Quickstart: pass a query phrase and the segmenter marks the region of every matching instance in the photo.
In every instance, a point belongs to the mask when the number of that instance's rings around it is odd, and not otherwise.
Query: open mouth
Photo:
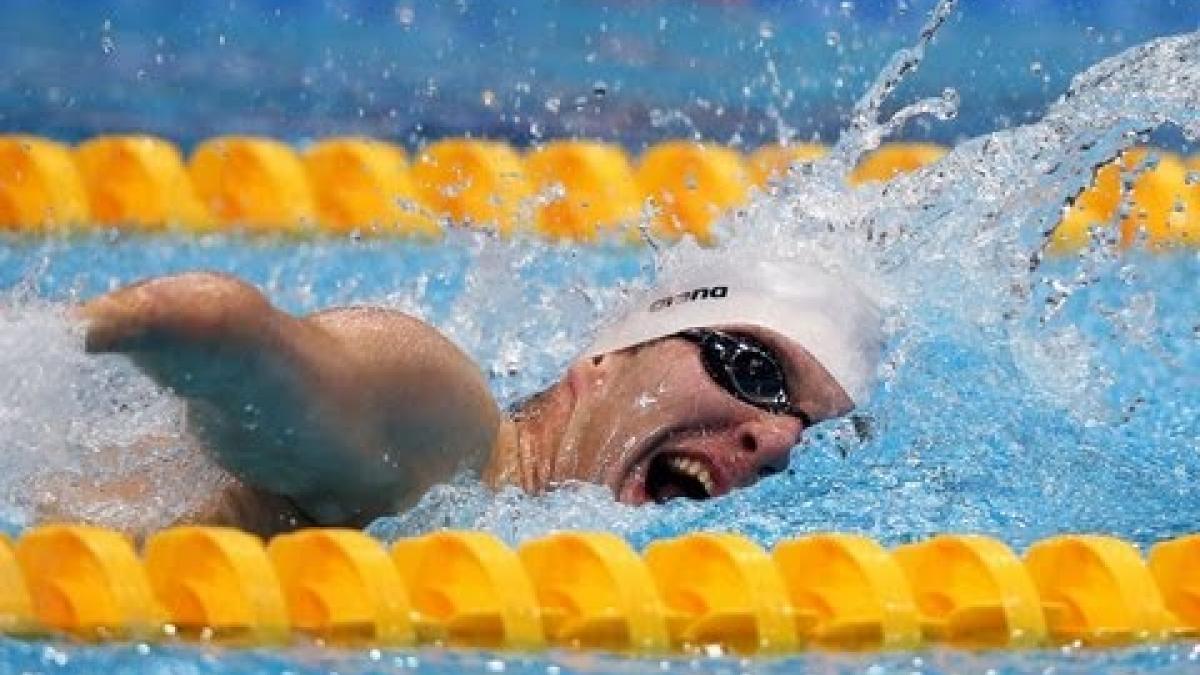
[[[678,453],[664,452],[653,456],[647,468],[645,483],[645,494],[646,498],[660,504],[680,497],[696,500],[704,500],[717,495],[717,484],[711,468],[704,461]]]

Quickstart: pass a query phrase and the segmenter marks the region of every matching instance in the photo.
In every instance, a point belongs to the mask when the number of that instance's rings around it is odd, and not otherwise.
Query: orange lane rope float
[[[436,239],[446,227],[462,226],[491,229],[504,234],[533,233],[553,240],[639,242],[641,224],[655,237],[670,239],[690,234],[703,244],[715,241],[714,223],[722,214],[747,202],[754,190],[772,190],[794,167],[820,159],[828,150],[820,144],[767,145],[746,154],[718,145],[676,140],[651,145],[639,158],[631,158],[618,146],[587,140],[558,140],[521,152],[503,142],[465,138],[440,140],[408,154],[402,148],[382,141],[358,137],[327,138],[299,150],[273,139],[243,136],[216,137],[200,143],[187,158],[168,140],[145,135],[98,136],[72,148],[44,137],[0,134],[0,228],[33,236],[111,227],[134,232],[178,231],[195,232],[233,231],[251,234],[366,235]],[[1093,184],[1068,204],[1050,239],[1049,251],[1065,255],[1101,242],[1122,248],[1143,247],[1157,251],[1200,245],[1200,181],[1195,180],[1200,160],[1150,148],[1134,148],[1098,170]],[[846,180],[851,187],[889,180],[939,161],[948,149],[931,143],[888,143],[863,157]]]
[[[862,535],[828,533],[780,541],[770,552],[738,534],[696,533],[651,543],[641,556],[614,534],[564,531],[526,542],[515,551],[487,532],[445,531],[398,541],[389,548],[357,530],[309,528],[267,541],[228,528],[184,526],[149,536],[140,554],[125,535],[92,526],[48,525],[27,530],[14,544],[0,537],[0,632],[26,638],[63,633],[88,641],[175,639],[215,641],[228,646],[278,646],[298,634],[335,644],[389,646],[437,645],[449,648],[529,651],[550,648],[641,655],[680,653],[784,654],[809,649],[843,651],[910,650],[932,643],[962,649],[1021,649],[1068,643],[1099,647],[1200,636],[1200,535],[1183,536],[1154,546],[1146,559],[1128,541],[1097,535],[1058,536],[1035,543],[1021,559],[1001,541],[974,535],[946,535],[888,550]]]

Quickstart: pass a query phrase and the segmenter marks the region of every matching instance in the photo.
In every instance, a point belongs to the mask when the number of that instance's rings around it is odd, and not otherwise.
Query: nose
[[[743,423],[737,430],[739,449],[749,461],[749,468],[743,481],[748,483],[763,477],[778,473],[787,468],[791,448],[801,440],[804,424],[797,419],[778,415],[768,415]]]

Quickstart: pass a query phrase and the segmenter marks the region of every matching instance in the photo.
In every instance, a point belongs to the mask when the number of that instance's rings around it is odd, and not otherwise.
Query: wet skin
[[[517,441],[510,460],[501,449],[492,459],[514,472],[500,477],[533,492],[572,479],[608,485],[621,502],[636,504],[682,496],[705,498],[719,496],[786,467],[790,451],[801,439],[805,426],[799,417],[770,413],[740,401],[716,384],[703,367],[698,346],[680,338],[666,338],[638,347],[575,362],[560,381],[515,421]],[[802,347],[771,331],[751,326],[722,326],[726,332],[751,336],[771,350],[783,365],[792,404],[815,422],[844,414],[853,404],[827,372]],[[502,473],[493,466],[492,475]]]
[[[671,337],[570,365],[564,377],[511,419],[504,419],[477,367],[455,346],[429,326],[398,312],[368,308],[336,309],[298,318],[274,309],[256,288],[222,274],[194,273],[150,280],[106,294],[80,307],[88,351],[121,353],[187,402],[189,435],[237,480],[234,491],[184,520],[239,525],[258,531],[275,531],[299,524],[359,525],[412,504],[427,489],[465,467],[480,470],[491,485],[514,484],[534,493],[573,479],[608,485],[620,501],[635,504],[678,497],[716,497],[786,466],[789,451],[805,430],[800,418],[769,413],[737,400],[713,381],[703,367],[698,345]],[[774,352],[784,366],[793,406],[818,421],[849,411],[852,402],[806,350],[777,334],[751,326],[728,326],[728,332],[751,335]],[[271,515],[290,509],[296,512],[283,519]]]

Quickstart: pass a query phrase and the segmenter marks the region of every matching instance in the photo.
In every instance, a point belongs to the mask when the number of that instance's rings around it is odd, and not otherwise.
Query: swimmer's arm
[[[477,367],[449,341],[422,322],[400,313],[378,309],[341,309],[298,318],[275,309],[256,288],[224,275],[200,273],[160,278],[118,290],[87,303],[80,310],[87,323],[86,344],[88,351],[127,353],[140,368],[187,400],[189,426],[223,465],[248,484],[290,498],[305,514],[322,524],[362,524],[414,501],[430,485],[448,479],[460,465],[480,466],[492,448],[502,417]]]

